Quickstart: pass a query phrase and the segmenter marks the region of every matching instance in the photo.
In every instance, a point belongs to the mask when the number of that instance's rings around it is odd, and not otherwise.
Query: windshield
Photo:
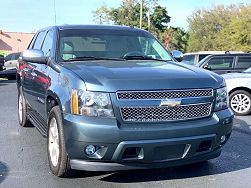
[[[149,34],[145,32],[132,30],[98,29],[82,29],[84,30],[76,29],[72,29],[70,30],[60,30],[60,37],[59,44],[60,49],[58,55],[60,60],[65,61],[74,61],[74,59],[87,58],[87,59],[94,58],[106,59],[118,58],[133,59],[133,57],[144,60],[149,59],[156,59],[169,61],[173,59],[163,46],[153,37]]]
[[[251,67],[249,68],[242,72],[248,73],[251,73]]]

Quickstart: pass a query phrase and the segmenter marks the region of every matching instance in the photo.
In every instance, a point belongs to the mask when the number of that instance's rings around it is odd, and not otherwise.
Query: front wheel
[[[25,127],[26,127],[30,126],[29,119],[28,121],[27,114],[27,105],[25,99],[21,90],[20,88],[18,96],[18,117],[20,126]]]
[[[59,177],[67,177],[73,174],[70,166],[70,161],[66,152],[64,137],[63,131],[62,118],[61,111],[59,107],[60,106],[57,106],[53,107],[49,115],[48,127],[47,148],[49,165],[51,172],[55,175]]]
[[[236,115],[238,115],[242,116],[250,114],[251,110],[251,94],[249,92],[242,90],[237,90],[230,94],[230,106],[232,110],[233,110]]]

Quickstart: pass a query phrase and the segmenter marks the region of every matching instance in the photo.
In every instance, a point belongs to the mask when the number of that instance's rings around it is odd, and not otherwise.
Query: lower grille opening
[[[211,140],[206,140],[208,141],[202,141],[199,146],[197,150],[197,152],[201,152],[209,150],[211,148],[212,142]]]
[[[143,157],[143,149],[140,147],[128,147],[130,148],[126,148],[122,156],[123,161],[124,160],[135,159],[142,159]]]

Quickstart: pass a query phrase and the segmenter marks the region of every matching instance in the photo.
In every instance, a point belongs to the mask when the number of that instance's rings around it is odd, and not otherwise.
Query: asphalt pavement
[[[135,188],[148,187],[153,187],[192,188],[196,187],[201,188],[251,188],[251,116],[241,117],[235,117],[234,124],[234,129],[230,139],[224,148],[221,156],[208,162],[171,168],[150,170],[143,170],[112,172],[77,172],[76,177],[65,179],[58,178],[50,174],[47,161],[46,146],[46,139],[42,137],[34,127],[25,128],[21,128],[18,123],[17,110],[17,93],[15,81],[0,80],[0,188],[66,188],[89,188],[102,187],[106,188],[113,187],[131,187]]]

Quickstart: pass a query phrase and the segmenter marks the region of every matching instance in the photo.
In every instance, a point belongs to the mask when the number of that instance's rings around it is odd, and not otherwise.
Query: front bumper
[[[106,162],[96,162],[81,160],[75,160],[77,159],[70,160],[70,164],[72,169],[90,171],[112,171],[129,170],[144,169],[161,168],[165,168],[169,167],[178,166],[189,164],[196,163],[204,161],[218,157],[221,153],[221,149],[220,148],[216,150],[209,153],[204,154],[197,156],[189,158],[178,160],[164,162],[144,163],[127,162],[127,163]]]
[[[75,116],[70,114],[64,114],[63,122],[66,145],[67,152],[71,161],[71,165],[73,169],[96,171],[125,170],[130,169],[156,168],[180,165],[207,160],[219,156],[221,151],[221,147],[225,144],[231,133],[233,125],[232,119],[234,115],[230,109],[226,109],[215,113],[210,117],[202,119],[193,120],[178,122],[170,122],[162,124],[120,124],[116,119],[102,118],[95,118],[79,116]],[[85,155],[85,146],[92,145],[103,148],[99,155],[89,156]],[[124,156],[128,148],[139,148],[140,152],[137,156],[131,157]],[[228,137],[225,142],[221,143],[221,137],[225,135]]]

